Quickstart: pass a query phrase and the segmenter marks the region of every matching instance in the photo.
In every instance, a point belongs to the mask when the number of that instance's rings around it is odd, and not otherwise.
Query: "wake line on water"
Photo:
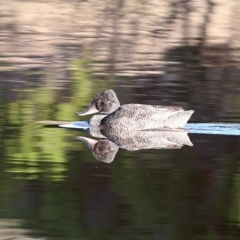
[[[232,135],[236,136],[240,135],[240,124],[222,123],[189,123],[185,125],[186,130],[191,134],[202,134],[221,135]]]
[[[191,134],[200,134],[219,135],[229,135],[240,136],[240,124],[222,123],[189,123],[185,125],[185,127],[184,131],[186,131]],[[80,129],[85,130],[89,128],[90,128],[88,122],[82,121],[79,121],[75,122],[71,122],[73,123],[59,125],[60,127],[69,128]],[[158,130],[164,130],[162,129],[155,129]],[[177,129],[178,131],[181,129]],[[174,131],[174,129],[171,130]]]

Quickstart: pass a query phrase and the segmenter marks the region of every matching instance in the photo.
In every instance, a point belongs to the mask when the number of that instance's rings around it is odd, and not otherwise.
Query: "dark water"
[[[115,90],[122,104],[133,102],[137,103],[173,105],[196,110],[190,122],[199,123],[223,122],[228,123],[240,123],[239,40],[239,6],[231,7],[201,2],[192,5],[186,1],[180,3],[169,1],[164,8],[154,1],[149,4],[143,2],[129,7],[125,1],[103,3],[98,6],[89,1],[58,2],[54,3],[10,0],[11,4],[1,2],[0,23],[1,44],[0,63],[0,234],[0,240],[27,238],[56,240],[95,239],[194,239],[200,240],[213,239],[240,239],[240,173],[239,169],[240,149],[240,136],[192,133],[187,134],[193,146],[184,146],[179,149],[146,149],[131,151],[120,148],[110,163],[100,162],[83,141],[77,141],[76,136],[91,137],[88,131],[41,125],[37,121],[85,121],[88,117],[74,117],[74,112],[84,109],[98,92],[110,88]],[[231,27],[222,23],[232,34],[224,30],[215,31],[218,26],[214,19],[223,21],[228,16],[232,22]],[[200,25],[190,26],[191,15],[199,12]],[[199,30],[199,36],[191,36],[191,30]]]

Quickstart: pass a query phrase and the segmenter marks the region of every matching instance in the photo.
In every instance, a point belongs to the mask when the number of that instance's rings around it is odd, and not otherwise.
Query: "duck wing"
[[[100,126],[117,129],[134,130],[152,129],[161,128],[174,128],[183,127],[184,125],[191,115],[192,111],[187,113],[182,108],[174,107],[166,107],[158,106],[158,107],[150,105],[134,104],[126,104],[121,106],[114,112],[108,115],[102,119]]]
[[[127,116],[136,120],[147,119],[157,118],[158,120],[168,118],[168,117],[180,112],[181,112],[185,111],[181,108],[179,107],[163,106],[159,105],[153,106],[154,105],[135,104],[124,104],[126,105],[122,105],[116,112],[118,111],[119,116]]]

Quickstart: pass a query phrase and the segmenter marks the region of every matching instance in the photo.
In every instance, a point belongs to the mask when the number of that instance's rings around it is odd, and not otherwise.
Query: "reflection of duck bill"
[[[89,149],[93,150],[95,144],[98,143],[98,140],[97,140],[90,138],[79,136],[75,136],[77,137],[73,137],[75,138],[73,139],[80,140],[85,143],[88,147]]]
[[[81,116],[98,112],[106,115],[99,115],[102,117],[93,117],[89,122],[91,126],[98,126],[106,128],[128,130],[140,130],[162,128],[182,128],[187,122],[193,113],[193,110],[185,111],[182,108],[173,106],[159,106],[139,104],[130,104],[120,105],[119,101],[114,91],[110,89],[98,94],[93,100],[87,109],[81,112],[78,112],[75,114]]]

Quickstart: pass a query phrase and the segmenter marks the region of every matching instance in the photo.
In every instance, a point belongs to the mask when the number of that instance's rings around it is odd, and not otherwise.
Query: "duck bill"
[[[82,116],[91,114],[99,112],[95,106],[95,104],[93,103],[91,104],[90,104],[86,110],[80,112],[76,112],[75,115]]]

